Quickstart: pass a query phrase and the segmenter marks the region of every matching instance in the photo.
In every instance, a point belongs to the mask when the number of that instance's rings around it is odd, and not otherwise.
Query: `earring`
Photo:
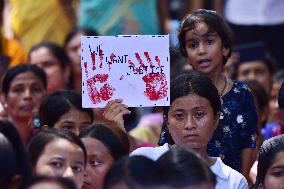
[[[4,107],[5,108],[9,107],[8,106],[5,102]]]

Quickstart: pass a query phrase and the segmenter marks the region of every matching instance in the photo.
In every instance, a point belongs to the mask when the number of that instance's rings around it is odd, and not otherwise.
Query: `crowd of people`
[[[284,18],[273,17],[270,22],[263,16],[261,21],[236,17],[237,11],[234,7],[243,7],[241,12],[246,15],[251,4],[238,0],[221,1],[217,0],[206,1],[198,0],[148,0],[134,1],[130,0],[90,1],[45,1],[34,3],[31,0],[0,1],[1,16],[0,51],[0,74],[1,78],[0,95],[0,189],[43,189],[47,188],[66,189],[180,189],[184,188],[217,189],[280,189],[284,187],[284,88],[283,56],[279,53],[282,35],[270,35],[271,31],[279,34],[284,28]],[[118,35],[122,34],[170,34],[170,105],[163,107],[139,108],[129,108],[122,99],[110,99],[104,108],[82,108],[81,36]],[[259,3],[253,10],[259,15],[264,6],[272,7],[279,12],[284,8],[280,0],[278,5]],[[256,36],[249,35],[250,26],[260,33]],[[6,22],[10,20],[10,36],[6,32]]]

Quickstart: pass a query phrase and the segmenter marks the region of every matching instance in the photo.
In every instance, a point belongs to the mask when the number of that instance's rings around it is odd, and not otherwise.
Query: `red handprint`
[[[88,63],[86,62],[84,62],[84,66],[85,72],[87,79],[86,83],[87,85],[87,89],[88,95],[93,104],[97,104],[101,102],[102,101],[108,101],[113,95],[114,90],[115,92],[115,88],[107,83],[106,83],[109,77],[109,75],[107,74],[97,74],[91,78],[89,78],[88,69]],[[93,71],[96,70],[96,53],[91,51],[91,49],[90,48],[92,63],[92,69]],[[103,52],[101,49],[99,49],[100,65],[99,67],[102,68]],[[102,87],[98,90],[96,86],[99,83],[104,83]]]
[[[160,64],[160,60],[158,56],[155,56],[155,61],[157,62],[159,70],[161,71],[156,73],[153,71],[155,66],[154,65],[148,52],[144,52],[144,56],[146,57],[147,61],[150,65],[150,71],[148,68],[143,62],[139,54],[140,53],[135,53],[135,56],[140,66],[147,74],[144,76],[142,78],[146,85],[146,90],[145,88],[144,94],[147,98],[153,101],[155,101],[163,98],[167,96],[167,81],[165,75],[162,70],[162,66]],[[135,67],[134,63],[130,60],[127,62],[132,66],[134,71],[135,71],[139,74],[141,73],[138,68]],[[147,72],[151,71],[151,73]]]

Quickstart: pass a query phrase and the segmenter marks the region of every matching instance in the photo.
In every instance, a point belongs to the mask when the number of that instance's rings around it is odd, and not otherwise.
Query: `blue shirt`
[[[241,155],[242,149],[247,148],[256,148],[256,129],[257,125],[258,117],[255,106],[253,97],[247,85],[242,82],[238,81],[234,81],[233,87],[228,93],[221,97],[222,107],[220,119],[220,125],[216,130],[211,140],[208,144],[208,148],[207,151],[209,156],[214,157],[219,156],[225,164],[229,166],[238,171],[240,171],[241,167]]]

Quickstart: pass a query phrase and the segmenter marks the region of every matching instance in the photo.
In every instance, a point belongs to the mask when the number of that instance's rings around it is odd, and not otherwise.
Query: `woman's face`
[[[73,132],[77,135],[79,135],[80,131],[84,128],[90,125],[92,122],[90,115],[88,113],[81,111],[78,110],[74,108],[71,108],[68,112],[62,115],[59,119],[54,125],[54,128],[62,129],[66,129],[71,131]]]
[[[65,139],[57,139],[48,143],[45,147],[41,155],[37,161],[35,167],[34,167],[36,176],[37,175],[51,176],[68,177],[74,181],[78,188],[81,188],[83,184],[84,170],[85,169],[84,162],[84,154],[82,148],[76,144],[72,143]]]
[[[219,122],[219,114],[214,116],[213,110],[209,101],[209,100],[194,93],[191,93],[186,96],[181,97],[174,100],[170,107],[168,114],[168,124],[170,131],[172,137],[176,145],[193,149],[198,151],[201,150],[206,150],[208,141],[210,140]]]
[[[66,81],[68,80],[69,74],[68,68],[66,68],[63,71],[60,65],[60,61],[52,54],[48,48],[44,47],[39,47],[41,48],[37,49],[30,53],[30,63],[38,66],[44,70],[47,76],[48,84],[48,93],[51,93],[56,91],[57,90],[64,88],[65,86]]]
[[[46,91],[44,87],[44,85],[41,79],[36,75],[32,72],[28,71],[29,72],[20,73],[11,81],[7,96],[4,97],[4,102],[7,106],[6,105],[6,110],[9,117],[13,120],[24,120],[29,121],[31,118],[33,109],[40,104],[46,95]]]
[[[84,179],[84,182],[83,189],[100,189],[104,186],[103,185],[104,178],[111,165],[113,164],[113,158],[103,143],[96,139],[89,137],[85,137],[87,138],[82,138],[82,140],[86,148],[87,152],[87,161],[86,170],[87,174]]]
[[[66,46],[66,51],[72,63],[74,73],[79,74],[77,75],[82,75],[81,72],[81,36],[84,34],[82,33],[78,33],[72,38]]]
[[[283,189],[284,187],[284,151],[277,153],[272,164],[268,169],[265,176],[264,181],[264,185],[259,186],[259,189]]]

